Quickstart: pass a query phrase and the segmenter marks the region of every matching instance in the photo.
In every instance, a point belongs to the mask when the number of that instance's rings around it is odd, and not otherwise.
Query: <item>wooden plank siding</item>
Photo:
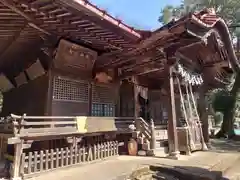
[[[44,115],[46,111],[45,107],[47,103],[48,95],[48,78],[49,78],[47,74],[30,81],[26,84],[24,84],[17,88],[14,88],[7,92],[3,94],[3,97],[4,101],[3,100],[2,116],[7,116],[12,113],[17,114],[22,114],[26,113],[28,115]]]

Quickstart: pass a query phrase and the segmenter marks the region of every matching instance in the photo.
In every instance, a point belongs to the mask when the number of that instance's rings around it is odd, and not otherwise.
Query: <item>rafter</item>
[[[0,60],[1,58],[0,65],[5,61],[2,59],[2,58],[7,51],[16,40],[18,39],[22,32],[26,27],[28,25],[27,22],[25,22],[20,30],[14,34],[10,40],[9,39],[7,45],[6,43],[0,55]]]
[[[40,27],[39,26],[37,22],[36,24],[36,20],[23,12],[17,8],[14,4],[14,1],[12,0],[0,0],[1,3],[13,11],[21,16],[27,20],[29,26],[47,35],[51,35],[52,34],[48,32]]]

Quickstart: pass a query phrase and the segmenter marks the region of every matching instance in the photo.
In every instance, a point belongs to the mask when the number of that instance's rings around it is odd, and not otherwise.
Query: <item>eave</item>
[[[128,26],[121,21],[111,16],[90,3],[82,0],[61,0],[57,1],[47,0],[44,1],[40,0],[0,0],[0,39],[1,43],[0,48],[0,72],[7,66],[12,66],[19,58],[19,52],[23,52],[30,49],[49,46],[54,48],[61,37],[95,50],[99,53],[109,52],[118,50],[134,48],[141,38],[141,33]],[[24,61],[23,59],[19,61]]]
[[[134,50],[117,52],[108,56],[107,54],[100,57],[96,63],[96,69],[104,67],[105,68],[113,68],[124,69],[129,66],[133,67],[131,71],[131,75],[137,75],[142,76],[142,74],[147,77],[158,79],[166,77],[164,69],[179,60],[182,63],[190,70],[196,71],[200,73],[205,73],[205,69],[211,72],[211,78],[207,77],[206,81],[212,81],[218,83],[215,79],[224,79],[228,76],[230,71],[232,74],[231,66],[234,71],[239,71],[239,63],[234,52],[232,43],[228,28],[222,19],[205,10],[201,12],[190,14],[176,21],[171,22],[168,24],[152,33],[151,37],[142,40]],[[159,51],[161,49],[162,53],[166,58],[162,58],[162,65],[158,72],[154,66],[151,71],[150,66],[146,65],[142,70],[139,70],[138,64],[140,64],[141,59],[152,59],[151,65],[156,61],[155,59],[156,55],[155,51]],[[132,64],[126,64],[126,62],[131,60]],[[122,72],[121,77],[124,77],[124,72]],[[128,77],[130,73],[126,73],[126,77]]]

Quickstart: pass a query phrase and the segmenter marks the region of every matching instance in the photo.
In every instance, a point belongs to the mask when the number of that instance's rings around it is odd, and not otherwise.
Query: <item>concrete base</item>
[[[202,151],[208,151],[208,148],[205,142],[204,144],[203,142],[202,147]]]
[[[148,150],[147,152],[147,156],[155,156],[155,151],[153,150]]]
[[[139,156],[146,156],[147,154],[147,152],[143,150],[139,150],[138,153]]]
[[[212,149],[212,146],[210,142],[209,142],[207,143],[206,144],[206,145],[208,149]]]

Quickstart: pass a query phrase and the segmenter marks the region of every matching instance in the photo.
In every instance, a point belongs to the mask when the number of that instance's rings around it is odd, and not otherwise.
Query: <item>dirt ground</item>
[[[210,179],[218,180],[222,179],[229,180],[237,180],[240,164],[240,142],[229,141],[225,140],[212,140],[212,149],[208,151],[204,152],[195,152],[190,156],[186,156],[182,155],[179,160],[173,160],[161,157],[152,157],[120,156],[109,159],[103,161],[81,166],[78,166],[66,169],[59,170],[49,173],[33,178],[35,180],[44,180],[48,179],[55,180],[64,180],[68,179],[75,180],[118,180],[124,180],[129,179],[132,173],[138,169],[145,168],[154,167],[160,169],[153,172],[149,171],[150,174],[139,180],[149,180],[155,178],[164,178],[167,180],[163,175],[173,179],[176,178],[175,176],[169,177],[169,171],[171,175],[173,173],[178,173],[178,178],[183,175],[188,177],[193,175],[204,178],[205,180]],[[160,176],[150,176],[154,174],[154,173]],[[171,170],[175,170],[174,172]]]

